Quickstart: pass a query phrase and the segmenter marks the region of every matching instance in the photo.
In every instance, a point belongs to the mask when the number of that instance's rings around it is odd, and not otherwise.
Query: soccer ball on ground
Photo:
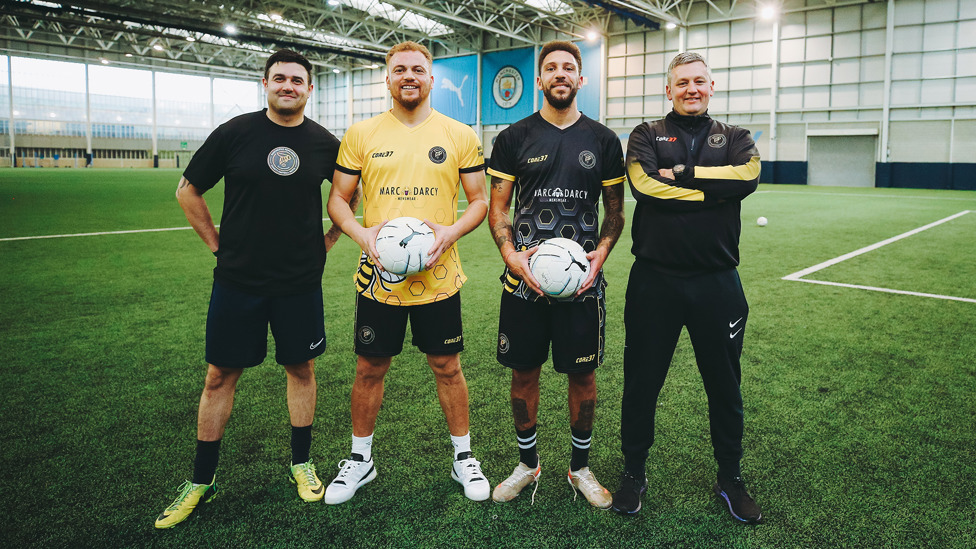
[[[430,258],[429,252],[435,240],[435,235],[433,230],[421,220],[411,217],[399,217],[387,222],[379,231],[376,238],[376,248],[379,261],[384,269],[391,273],[403,276],[408,276],[420,272]]]
[[[543,292],[553,297],[562,298],[571,296],[577,291],[587,276],[590,268],[589,261],[583,248],[579,244],[572,240],[564,238],[554,238],[545,241],[539,245],[538,250],[531,256],[529,264],[531,272],[538,282]]]

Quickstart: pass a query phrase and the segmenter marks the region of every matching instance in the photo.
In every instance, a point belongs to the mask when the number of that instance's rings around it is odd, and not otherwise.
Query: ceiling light
[[[231,34],[232,35],[237,33],[237,28],[232,24],[229,24],[225,25],[224,30],[227,34]]]
[[[160,44],[156,43],[158,44],[153,45],[153,49],[157,51],[163,51],[164,49],[164,47]]]
[[[761,18],[765,20],[771,20],[775,18],[777,14],[777,9],[773,6],[763,6],[760,12]]]
[[[133,57],[133,54],[129,53],[127,53],[126,52],[125,57],[129,58]]]
[[[341,72],[340,69],[336,68],[333,68],[332,71],[333,73],[338,74]]]
[[[586,38],[591,41],[595,40],[599,37],[599,33],[595,31],[591,30],[586,33]]]
[[[100,58],[100,62],[105,65],[109,64],[109,62],[108,60],[104,58]]]
[[[195,42],[196,40],[196,38],[192,36],[189,36],[185,39],[189,42]]]
[[[665,28],[668,30],[672,30],[676,28],[677,27],[676,23],[672,22],[668,22],[667,24],[666,22]]]
[[[373,69],[377,69],[379,67],[378,64],[374,64],[376,63],[369,65],[369,67],[367,68]]]

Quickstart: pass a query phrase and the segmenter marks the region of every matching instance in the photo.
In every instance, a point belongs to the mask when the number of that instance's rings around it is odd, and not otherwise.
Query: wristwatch
[[[682,176],[685,171],[686,167],[684,164],[677,164],[672,168],[672,172],[676,178]]]

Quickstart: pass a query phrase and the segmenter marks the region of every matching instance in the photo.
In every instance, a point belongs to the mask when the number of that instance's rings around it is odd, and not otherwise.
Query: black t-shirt
[[[551,238],[562,237],[577,241],[587,253],[593,251],[599,242],[599,202],[603,186],[623,183],[625,179],[622,148],[618,137],[607,127],[583,115],[571,126],[561,129],[548,122],[537,112],[502,131],[496,139],[490,160],[489,174],[514,181],[515,206],[513,224],[516,249],[525,250]],[[508,290],[526,299],[537,299],[537,295],[506,269],[501,278]],[[603,281],[601,271],[587,295],[602,292]]]
[[[273,123],[264,110],[236,117],[215,129],[190,161],[183,176],[202,192],[211,188],[224,177],[225,196],[214,277],[220,282],[259,295],[287,295],[312,291],[320,287],[326,256],[324,241],[321,186],[324,179],[332,179],[340,141],[322,126],[307,118],[297,127],[286,127]]]

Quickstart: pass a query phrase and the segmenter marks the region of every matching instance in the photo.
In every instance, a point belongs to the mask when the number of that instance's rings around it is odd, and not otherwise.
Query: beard
[[[406,110],[411,111],[415,109],[425,101],[428,97],[430,92],[429,88],[425,88],[424,86],[420,86],[418,89],[420,93],[416,96],[408,99],[403,96],[402,90],[398,90],[393,99],[402,106]]]
[[[547,102],[554,108],[558,110],[566,109],[572,105],[580,88],[576,87],[572,88],[566,97],[557,97],[552,91],[552,85],[543,90]]]

